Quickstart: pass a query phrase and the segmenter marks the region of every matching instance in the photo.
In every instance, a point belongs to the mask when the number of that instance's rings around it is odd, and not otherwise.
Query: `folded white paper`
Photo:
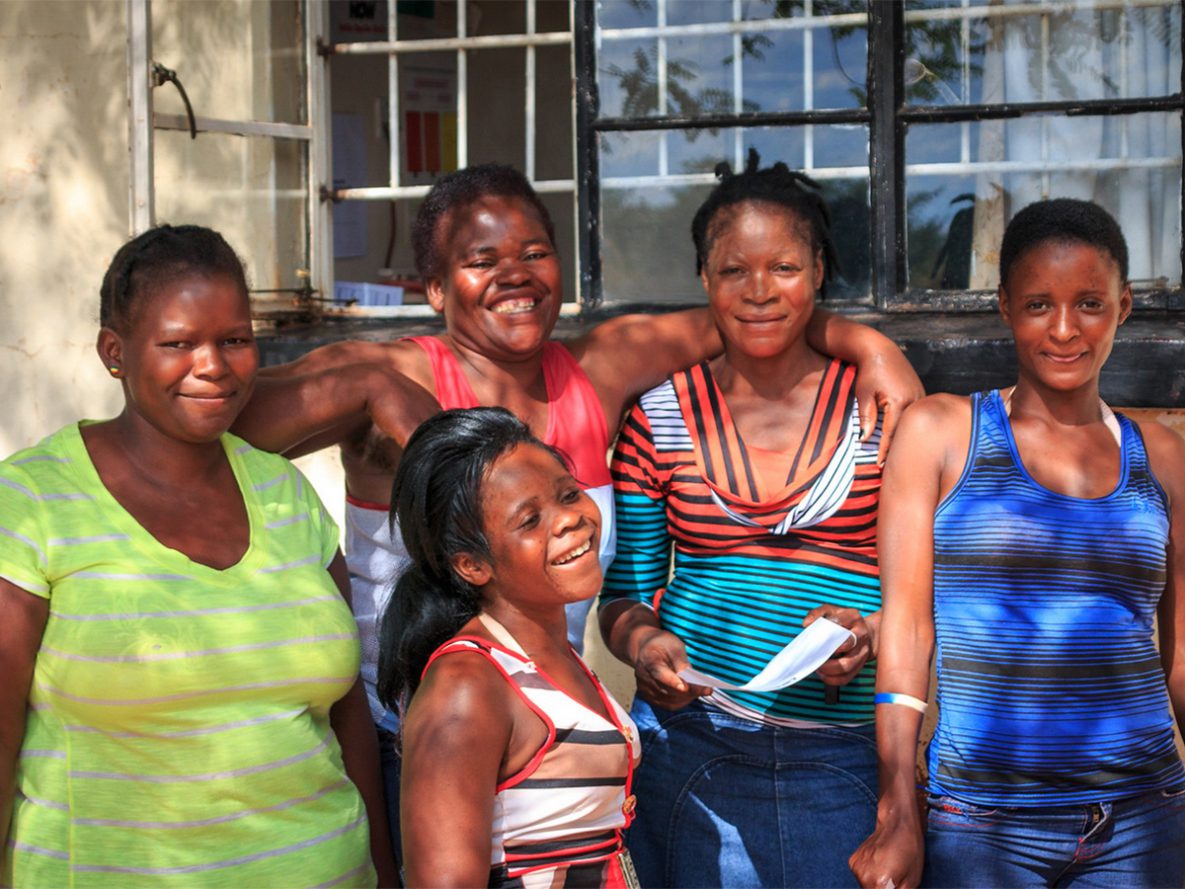
[[[813,673],[843,644],[855,636],[851,631],[825,618],[820,618],[808,626],[791,642],[782,649],[760,672],[744,685],[734,685],[690,667],[679,671],[678,675],[690,684],[728,690],[760,692],[775,691],[797,683]]]

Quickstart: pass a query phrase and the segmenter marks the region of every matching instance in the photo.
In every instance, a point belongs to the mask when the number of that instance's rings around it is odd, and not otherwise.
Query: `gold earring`
[[[111,376],[116,377],[120,376],[120,367],[117,365],[112,365],[108,368]]]

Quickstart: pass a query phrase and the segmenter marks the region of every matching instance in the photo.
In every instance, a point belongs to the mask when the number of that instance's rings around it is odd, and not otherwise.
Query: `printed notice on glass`
[[[688,683],[718,689],[757,692],[775,691],[797,683],[813,673],[844,644],[855,636],[851,631],[825,618],[820,618],[804,629],[792,642],[787,645],[752,679],[744,685],[735,685],[690,667],[679,671],[678,675]]]

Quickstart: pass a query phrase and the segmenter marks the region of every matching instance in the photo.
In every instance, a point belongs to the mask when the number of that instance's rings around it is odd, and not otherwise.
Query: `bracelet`
[[[874,704],[896,704],[905,706],[924,714],[928,706],[926,702],[918,698],[908,694],[900,693],[876,693],[874,696]]]

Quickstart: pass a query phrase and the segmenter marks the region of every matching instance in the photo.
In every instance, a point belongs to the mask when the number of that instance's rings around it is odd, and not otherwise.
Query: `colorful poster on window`
[[[442,173],[457,169],[457,129],[455,71],[414,68],[409,66],[400,73],[402,123],[401,132],[403,145],[401,179],[404,184],[429,184]]]

